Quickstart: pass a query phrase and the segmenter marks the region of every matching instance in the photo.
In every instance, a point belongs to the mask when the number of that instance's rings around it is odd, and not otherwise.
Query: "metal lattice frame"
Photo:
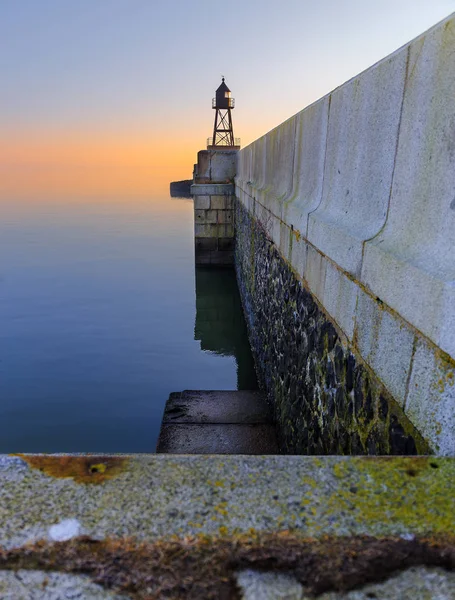
[[[232,121],[231,110],[230,108],[226,109],[222,109],[216,108],[213,138],[213,145],[231,146],[235,146]]]

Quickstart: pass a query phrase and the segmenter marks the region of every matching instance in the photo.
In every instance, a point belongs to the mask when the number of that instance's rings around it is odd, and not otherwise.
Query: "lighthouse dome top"
[[[216,91],[217,93],[220,92],[231,92],[231,91],[228,87],[225,82],[225,78],[223,76],[222,78],[222,82],[221,84]]]

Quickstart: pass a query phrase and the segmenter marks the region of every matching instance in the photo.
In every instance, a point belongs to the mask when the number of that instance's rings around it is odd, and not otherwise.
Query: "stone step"
[[[280,454],[271,412],[262,392],[256,391],[188,391],[172,393],[167,401],[157,446],[157,453],[188,454]]]

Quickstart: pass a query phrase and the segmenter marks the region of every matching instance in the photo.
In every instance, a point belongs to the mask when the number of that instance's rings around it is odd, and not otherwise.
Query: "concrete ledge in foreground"
[[[77,521],[78,532],[97,538],[133,536],[139,540],[151,541],[163,536],[230,533],[234,532],[295,530],[304,536],[452,534],[455,518],[455,459],[418,457],[383,457],[223,456],[177,456],[173,455],[97,456],[24,455],[0,457],[0,546],[11,547],[42,538],[49,539],[51,527],[66,520]]]

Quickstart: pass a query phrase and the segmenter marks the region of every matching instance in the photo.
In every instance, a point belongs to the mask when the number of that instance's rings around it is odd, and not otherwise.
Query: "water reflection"
[[[164,406],[170,393],[186,389],[236,389],[238,380],[243,387],[253,387],[245,372],[251,362],[233,273],[197,275],[198,306],[219,307],[219,316],[211,322],[203,312],[197,317],[197,327],[205,352],[194,338],[196,303],[194,268],[194,229],[192,200],[172,200],[158,196],[150,198],[103,199],[19,202],[0,199],[0,452],[154,452]],[[226,301],[231,311],[220,311]]]
[[[219,355],[235,357],[237,368],[237,389],[257,389],[253,360],[247,336],[246,326],[244,318],[234,270],[197,267],[195,272],[196,284],[196,316],[194,338],[200,342],[201,350],[215,353]]]

